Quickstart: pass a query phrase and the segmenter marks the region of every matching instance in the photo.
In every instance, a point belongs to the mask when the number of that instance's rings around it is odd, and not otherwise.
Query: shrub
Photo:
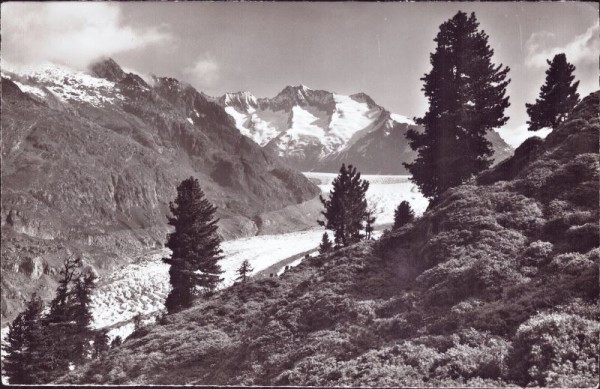
[[[498,214],[497,219],[498,223],[504,227],[526,231],[533,232],[543,224],[543,214],[538,204],[534,199],[526,197],[522,195],[508,192],[501,192],[499,193],[494,193],[490,195],[494,208]]]
[[[593,223],[588,223],[578,226],[571,226],[566,232],[565,238],[570,242],[571,249],[579,252],[584,253],[595,247],[600,246],[600,238],[597,220]]]
[[[499,337],[485,334],[471,328],[462,331],[452,336],[454,345],[449,349],[437,360],[432,368],[435,375],[441,378],[449,377],[453,379],[461,379],[463,382],[471,378],[478,377],[482,379],[495,379],[500,378],[505,367],[505,360],[509,350],[509,343],[505,340]]]
[[[541,313],[531,318],[520,326],[515,336],[508,360],[509,370],[509,378],[514,380],[520,385],[581,387],[595,385],[598,381],[598,341],[600,334],[600,323],[573,314],[557,313]]]
[[[531,165],[525,174],[521,174],[515,182],[515,188],[519,192],[527,196],[538,196],[542,193],[548,182],[551,178],[556,170],[560,168],[560,164],[558,161],[546,159],[540,159],[531,164]]]
[[[593,269],[596,265],[593,261],[587,258],[586,256],[579,253],[567,253],[556,256],[550,264],[553,269],[560,272],[564,272],[568,274],[575,275],[579,275],[589,270]]]
[[[522,261],[525,265],[532,266],[542,266],[548,263],[551,259],[551,255],[553,251],[554,247],[552,243],[543,241],[535,241],[530,243],[525,251],[524,256]]]

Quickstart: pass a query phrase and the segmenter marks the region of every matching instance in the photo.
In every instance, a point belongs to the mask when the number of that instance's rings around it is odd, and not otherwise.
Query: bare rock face
[[[57,274],[67,249],[91,255],[90,266],[101,273],[142,252],[162,248],[169,228],[166,217],[178,183],[191,176],[198,178],[209,200],[218,207],[217,217],[222,218],[221,231],[225,239],[256,233],[256,226],[235,227],[235,220],[251,220],[262,213],[276,210],[314,198],[320,191],[299,172],[286,166],[279,160],[239,133],[223,108],[207,99],[192,87],[171,78],[155,78],[152,86],[133,73],[126,74],[112,59],[93,65],[89,74],[56,67],[23,75],[10,73],[2,75],[2,205],[1,214],[2,236],[2,263],[3,273],[2,300],[10,298],[12,288],[20,288],[20,300],[4,304],[3,317],[12,317],[31,292],[53,287],[50,281]],[[14,263],[27,263],[31,272],[15,272]],[[47,260],[46,273],[38,266],[35,256]]]

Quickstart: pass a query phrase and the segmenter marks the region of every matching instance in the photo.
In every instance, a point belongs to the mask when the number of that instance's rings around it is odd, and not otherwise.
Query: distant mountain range
[[[191,87],[172,78],[155,77],[151,84],[132,73],[126,73],[115,61],[107,60],[92,65],[90,72],[80,72],[56,66],[47,66],[18,73],[2,70],[2,148],[2,317],[6,318],[21,310],[23,301],[33,290],[45,298],[53,293],[52,283],[63,260],[71,254],[85,253],[87,264],[100,271],[125,262],[144,251],[162,247],[168,230],[167,217],[169,202],[175,198],[177,184],[191,176],[198,178],[209,200],[218,207],[220,233],[227,238],[254,235],[260,230],[262,215],[313,199],[320,193],[319,189],[301,174],[240,133],[225,110]],[[311,226],[318,217],[310,214]]]
[[[408,174],[402,163],[413,161],[417,154],[409,147],[405,134],[409,128],[422,129],[409,118],[393,113],[374,102],[372,98],[362,92],[348,96],[321,90],[314,90],[301,85],[285,87],[275,98],[257,98],[249,92],[228,93],[212,100],[224,107],[226,112],[234,119],[235,125],[242,134],[284,159],[291,165],[304,171],[338,172],[341,163],[354,164],[364,174]],[[487,135],[493,146],[495,162],[499,162],[512,154],[512,148],[494,130]]]

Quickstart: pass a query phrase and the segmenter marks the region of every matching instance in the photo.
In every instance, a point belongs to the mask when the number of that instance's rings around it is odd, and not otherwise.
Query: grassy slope
[[[160,324],[139,330],[118,349],[61,379],[66,383],[240,384],[385,386],[490,385],[594,386],[597,382],[599,325],[598,286],[599,245],[598,228],[598,132],[598,93],[587,98],[575,111],[570,119],[545,140],[531,140],[518,149],[514,158],[481,175],[476,182],[451,190],[416,223],[383,237],[379,242],[363,243],[305,262],[280,277],[237,284],[184,312],[163,319]]]

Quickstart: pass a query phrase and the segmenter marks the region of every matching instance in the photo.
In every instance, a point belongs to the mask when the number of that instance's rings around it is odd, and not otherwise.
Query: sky
[[[526,131],[525,103],[534,102],[545,79],[546,61],[558,52],[566,52],[568,60],[576,66],[576,79],[580,80],[579,92],[582,97],[599,88],[599,46],[598,4],[573,2],[499,3],[464,2],[454,3],[340,3],[204,2],[2,3],[2,46],[0,52],[3,67],[15,69],[51,62],[82,69],[97,58],[112,57],[126,70],[143,75],[170,76],[188,82],[204,93],[215,96],[246,89],[258,97],[273,97],[287,85],[300,85],[345,94],[364,92],[389,111],[411,117],[420,116],[427,110],[427,101],[423,94],[421,77],[430,70],[429,55],[435,48],[434,38],[443,22],[451,18],[458,10],[475,13],[482,29],[489,35],[489,44],[495,52],[492,62],[509,66],[511,82],[507,90],[511,105],[505,114],[511,118],[499,132],[509,144],[516,146],[533,133]]]

